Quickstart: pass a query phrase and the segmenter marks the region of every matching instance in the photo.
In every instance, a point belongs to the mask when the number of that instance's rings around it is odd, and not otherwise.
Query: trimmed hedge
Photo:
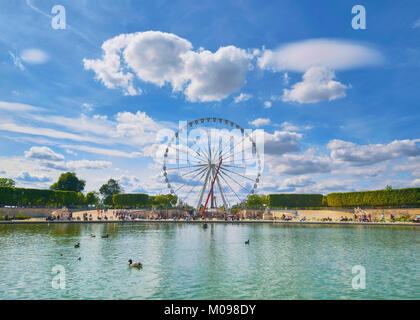
[[[270,207],[319,207],[323,206],[323,194],[268,194],[269,204]]]
[[[0,187],[0,205],[23,206],[55,206],[59,207],[64,206],[79,205],[83,205],[85,201],[83,194],[72,191],[58,191],[43,189],[30,189],[20,188]]]
[[[366,206],[391,206],[412,205],[416,205],[420,204],[420,188],[408,188],[404,189],[381,190],[375,191],[354,192],[344,193],[332,193],[327,195],[327,202],[329,207],[343,207]]]
[[[126,207],[131,207],[129,208],[138,207],[142,207],[147,206],[151,204],[151,200],[149,196],[146,194],[136,193],[138,194],[115,194],[113,197],[113,202],[116,206],[121,208]]]

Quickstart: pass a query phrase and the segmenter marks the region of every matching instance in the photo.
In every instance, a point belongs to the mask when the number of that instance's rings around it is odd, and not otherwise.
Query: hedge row
[[[46,206],[55,206],[59,207],[64,206],[83,205],[85,201],[83,194],[72,191],[59,191],[43,189],[30,189],[20,188],[0,187],[0,205],[23,206],[33,206],[37,205]]]
[[[271,194],[268,195],[269,201],[269,206],[272,207],[319,207],[323,206],[323,194]]]
[[[386,190],[370,191],[360,192],[338,193],[332,193],[327,195],[327,202],[329,207],[343,207],[366,206],[391,206],[412,205],[416,205],[420,204],[420,188],[407,188],[405,189],[396,189]]]
[[[113,197],[113,202],[116,206],[121,208],[124,207],[142,207],[149,206],[151,202],[150,198],[147,194],[143,194],[139,193],[137,194],[115,194]]]

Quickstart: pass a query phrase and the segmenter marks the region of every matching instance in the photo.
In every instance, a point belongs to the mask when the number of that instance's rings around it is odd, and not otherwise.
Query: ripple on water
[[[210,224],[208,229],[204,230],[198,225],[188,224],[68,224],[56,225],[33,224],[29,225],[0,225],[0,273],[0,295],[5,299],[251,299],[420,299],[416,274],[418,265],[416,235],[416,227],[343,227],[307,226]],[[365,266],[367,281],[365,290],[353,290],[351,286],[353,265]],[[64,290],[53,289],[51,283],[53,277],[52,268],[58,264],[65,268],[66,286]],[[128,268],[129,258],[143,263],[144,267],[140,270]],[[101,234],[110,234],[107,239],[100,238]],[[76,242],[80,242],[80,249],[73,248]],[[243,245],[247,238],[251,240],[249,245]],[[90,237],[91,233],[97,234],[95,238]]]

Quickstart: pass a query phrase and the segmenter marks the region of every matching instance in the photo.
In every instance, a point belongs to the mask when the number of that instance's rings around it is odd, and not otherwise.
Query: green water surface
[[[173,223],[111,223],[107,224],[54,224],[0,225],[0,299],[7,299],[419,299],[418,229],[414,227],[335,226],[251,224],[209,224],[208,229],[203,229],[199,224]],[[362,265],[366,271],[366,289],[353,289],[352,280],[357,274],[352,274],[352,267]],[[56,265],[66,272],[60,274],[65,281],[65,289],[54,288],[52,284],[58,281],[52,270]],[[127,260],[143,262],[144,267],[140,270],[129,268]],[[76,242],[80,242],[80,248],[73,248]],[[104,234],[109,234],[109,238],[100,238]],[[243,243],[250,238],[249,246]]]

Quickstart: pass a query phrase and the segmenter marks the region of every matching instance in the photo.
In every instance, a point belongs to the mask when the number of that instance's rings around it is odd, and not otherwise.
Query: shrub
[[[139,194],[117,194],[113,195],[113,202],[117,208],[123,208],[144,207],[151,204],[149,196],[146,194],[137,193]]]
[[[390,206],[413,205],[419,204],[419,194],[420,188],[408,188],[406,189],[393,189],[372,191],[341,193],[332,193],[327,195],[327,202],[329,207],[344,207],[367,206]]]
[[[323,194],[269,194],[268,197],[269,206],[272,207],[323,207]]]

